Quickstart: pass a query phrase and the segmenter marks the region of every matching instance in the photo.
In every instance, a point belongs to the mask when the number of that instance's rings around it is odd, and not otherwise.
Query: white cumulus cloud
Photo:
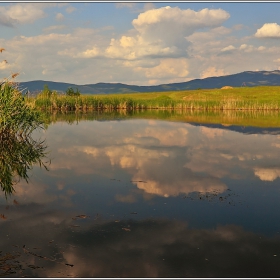
[[[196,30],[207,27],[216,27],[220,25],[229,18],[229,14],[225,11],[220,9],[215,10],[205,9],[197,12],[191,9],[183,10],[177,7],[172,8],[168,6],[163,8],[149,10],[143,13],[139,14],[138,18],[133,20],[132,23],[134,27],[141,35],[146,40],[152,41],[159,40],[166,43],[176,45],[181,43],[185,36],[189,36]]]
[[[160,8],[148,10],[139,14],[137,18],[132,21],[134,28],[134,36],[123,36],[119,39],[112,38],[110,45],[106,51],[106,56],[111,58],[124,59],[137,59],[149,56],[154,57],[180,57],[187,56],[186,49],[190,44],[185,37],[190,35],[195,31],[202,28],[211,27],[216,27],[220,25],[229,18],[229,14],[225,11],[220,9],[215,10],[205,9],[197,12],[189,9],[183,10],[177,7],[173,8],[168,6]]]
[[[173,35],[177,30],[173,29],[174,25],[181,29],[185,36],[189,35],[195,30],[200,28],[209,27],[215,27],[221,24],[230,17],[228,13],[221,9],[214,10],[206,9],[197,12],[191,9],[183,10],[177,7],[173,8],[168,6],[157,9],[152,9],[140,14],[137,19],[134,19],[132,23],[139,32],[148,34],[156,27],[161,33],[153,32],[160,36],[167,35],[169,29]]]
[[[188,48],[192,43],[186,38],[196,31],[205,28],[220,28],[222,23],[227,20],[230,16],[227,12],[221,9],[203,9],[199,11],[188,9],[184,10],[177,7],[166,6],[158,9],[153,8],[139,14],[132,22],[134,28],[128,35],[122,35],[119,39],[115,38],[111,39],[110,44],[103,53],[105,57],[118,60],[131,61],[136,61],[146,59],[157,59],[157,64],[153,67],[134,67],[132,71],[141,74],[150,79],[157,79],[153,82],[158,82],[160,78],[184,78],[188,76],[189,72],[188,54],[187,52]],[[133,64],[125,63],[127,67]],[[225,31],[219,29],[221,33]]]
[[[280,25],[279,25],[276,23],[265,23],[260,29],[259,28],[255,34],[256,37],[261,38],[280,38]]]

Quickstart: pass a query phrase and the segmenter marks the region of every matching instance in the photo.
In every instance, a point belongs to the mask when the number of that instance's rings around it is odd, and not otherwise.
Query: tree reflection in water
[[[38,141],[34,140],[30,134],[24,135],[18,134],[20,133],[8,132],[3,129],[0,133],[0,183],[2,191],[5,193],[5,196],[10,195],[15,191],[13,186],[22,178],[28,182],[29,177],[28,175],[28,171],[31,170],[34,164],[38,164],[43,167],[47,170],[46,161],[45,164],[42,160],[46,155],[46,148],[45,141]]]

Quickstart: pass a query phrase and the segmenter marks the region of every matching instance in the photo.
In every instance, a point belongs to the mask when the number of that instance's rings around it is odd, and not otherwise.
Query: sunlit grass
[[[202,110],[206,111],[211,110],[280,110],[280,86],[261,86],[259,87],[244,87],[229,89],[211,89],[191,90],[163,92],[120,94],[92,95],[82,95],[78,97],[60,95],[49,98],[42,97],[30,98],[28,101],[38,108],[56,110],[80,110],[84,111],[89,110],[107,110],[124,109],[128,110],[139,109],[183,109]]]

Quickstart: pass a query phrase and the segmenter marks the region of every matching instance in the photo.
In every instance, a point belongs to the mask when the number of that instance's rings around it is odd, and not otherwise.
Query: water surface
[[[29,174],[30,178],[28,183],[21,179],[15,186],[16,193],[6,199],[3,193],[0,199],[1,231],[0,274],[6,277],[216,277],[279,277],[280,249],[279,199],[280,195],[280,142],[279,127],[250,127],[163,120],[150,117],[144,119],[96,118],[89,116],[78,122],[60,121],[50,124],[45,132],[36,132],[36,137],[45,138],[51,162],[48,166],[49,171],[35,165]]]

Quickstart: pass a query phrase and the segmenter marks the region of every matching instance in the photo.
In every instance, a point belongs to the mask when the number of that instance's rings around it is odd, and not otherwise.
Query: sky
[[[87,2],[80,3],[70,2],[12,2],[8,3],[0,2],[0,49],[5,48],[0,54],[0,79],[7,77],[18,72],[17,82],[39,80],[74,83],[79,85],[103,82],[136,85],[155,85],[182,82],[215,76],[229,75],[246,71],[265,71],[280,70],[280,2],[258,3],[232,2],[234,3],[204,2]]]

